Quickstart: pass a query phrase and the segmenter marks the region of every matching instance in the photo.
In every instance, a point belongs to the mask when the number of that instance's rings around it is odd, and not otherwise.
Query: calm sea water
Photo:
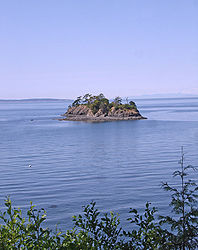
[[[125,121],[98,123],[91,123],[64,121],[55,120],[66,111],[69,102],[61,101],[0,101],[0,208],[4,207],[3,201],[9,194],[15,206],[23,208],[29,207],[29,202],[33,201],[39,208],[43,207],[47,210],[48,220],[48,226],[53,227],[56,223],[61,227],[71,228],[71,216],[82,212],[82,206],[93,200],[97,202],[98,208],[105,212],[113,210],[120,214],[122,220],[124,224],[130,207],[137,208],[141,211],[146,201],[150,201],[153,205],[157,206],[162,213],[168,213],[169,194],[164,192],[159,186],[162,181],[176,182],[171,176],[172,172],[179,168],[178,161],[180,157],[180,148],[184,145],[186,164],[198,165],[198,99],[194,98],[187,99],[158,99],[136,100],[139,110],[149,120],[133,121]],[[197,182],[198,176],[194,174],[193,177]]]

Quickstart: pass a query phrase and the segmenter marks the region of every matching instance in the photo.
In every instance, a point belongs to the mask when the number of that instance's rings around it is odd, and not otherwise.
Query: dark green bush
[[[130,249],[158,249],[162,247],[166,246],[166,235],[163,229],[160,227],[158,222],[156,221],[155,214],[158,210],[154,207],[150,209],[149,205],[151,204],[147,202],[146,205],[145,211],[143,215],[139,215],[137,210],[135,209],[131,209],[129,213],[130,213],[134,216],[133,217],[128,219],[131,223],[135,224],[137,229],[135,229],[130,232],[123,231],[123,236],[127,237],[128,238],[127,242],[124,243],[125,248]]]

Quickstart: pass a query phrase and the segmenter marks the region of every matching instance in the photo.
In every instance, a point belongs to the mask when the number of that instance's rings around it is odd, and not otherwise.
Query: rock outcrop
[[[137,109],[117,109],[113,107],[107,112],[108,111],[104,112],[101,108],[94,114],[91,108],[87,107],[87,106],[82,104],[82,105],[75,106],[73,107],[69,107],[66,113],[64,114],[65,118],[62,119],[64,120],[77,121],[105,121],[124,120],[134,120],[147,119],[141,115]]]

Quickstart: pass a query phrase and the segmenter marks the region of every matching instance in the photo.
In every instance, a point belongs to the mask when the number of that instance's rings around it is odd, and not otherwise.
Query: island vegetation
[[[85,94],[82,98],[82,96],[77,97],[77,98],[72,104],[73,108],[74,106],[85,105],[92,110],[93,114],[95,114],[100,110],[102,110],[102,112],[107,114],[113,106],[115,109],[116,110],[120,109],[123,110],[136,110],[137,112],[137,108],[135,102],[131,101],[128,104],[128,100],[126,104],[122,104],[122,98],[118,96],[111,102],[101,93],[100,95],[94,96],[90,94]]]
[[[124,102],[123,104],[122,98],[118,96],[112,101],[108,100],[102,93],[98,95],[85,94],[84,96],[79,96],[68,108],[67,112],[65,113],[66,119],[67,120],[96,120],[100,121],[111,120],[126,120],[145,119],[145,118],[141,116],[139,112],[135,103],[136,102],[126,100],[125,104]]]
[[[83,213],[73,217],[74,227],[70,230],[64,232],[59,230],[53,232],[47,228],[43,228],[42,224],[46,219],[46,213],[44,209],[38,210],[31,203],[30,207],[27,211],[27,215],[23,218],[21,209],[13,207],[10,198],[5,199],[6,209],[0,213],[0,249],[61,249],[76,250],[87,249],[89,250],[106,249],[110,250],[115,249],[133,250],[146,249],[176,249],[180,250],[189,249],[196,249],[198,245],[198,220],[197,195],[198,187],[195,182],[186,179],[189,169],[195,169],[191,166],[184,166],[184,155],[183,151],[180,162],[181,168],[173,173],[173,177],[180,177],[180,186],[171,186],[166,182],[162,184],[164,190],[171,192],[171,199],[170,206],[173,208],[172,213],[167,216],[156,216],[157,209],[154,206],[152,209],[147,201],[144,212],[140,215],[136,209],[130,209],[128,221],[133,225],[130,230],[123,229],[120,225],[119,215],[112,212],[101,214],[96,207],[96,203],[92,202],[83,208]]]

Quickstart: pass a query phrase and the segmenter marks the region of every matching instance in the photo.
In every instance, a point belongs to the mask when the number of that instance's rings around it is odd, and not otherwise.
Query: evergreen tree
[[[170,205],[173,209],[172,210],[174,217],[168,216],[160,216],[161,220],[160,224],[169,224],[168,228],[165,231],[168,237],[169,242],[169,246],[173,249],[195,249],[198,245],[198,215],[197,200],[198,194],[197,196],[198,187],[194,181],[190,180],[185,180],[189,170],[197,170],[190,165],[185,167],[184,162],[184,157],[183,148],[182,146],[181,154],[181,158],[179,162],[180,166],[181,166],[181,170],[175,171],[173,174],[174,177],[180,177],[180,186],[177,188],[170,186],[167,182],[162,184],[163,189],[172,193],[171,197],[172,197]]]

